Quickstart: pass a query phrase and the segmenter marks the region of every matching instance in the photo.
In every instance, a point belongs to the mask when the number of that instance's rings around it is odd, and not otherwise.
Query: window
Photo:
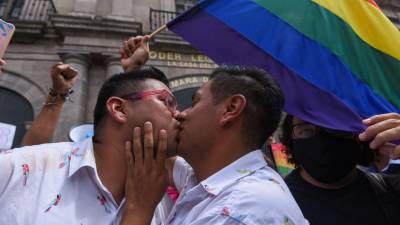
[[[25,0],[15,0],[14,3],[12,10],[11,17],[12,18],[18,18],[21,14],[23,6],[24,6]]]
[[[197,1],[195,0],[176,0],[176,11],[177,13],[181,13],[192,7]]]
[[[11,18],[18,18],[20,15],[25,2],[25,0],[12,0],[14,1],[7,0],[9,1],[4,0],[0,0],[0,17]],[[11,5],[11,6],[9,5],[10,3]]]
[[[6,5],[6,1],[2,0],[0,0],[0,16],[3,17],[4,17],[5,9]]]

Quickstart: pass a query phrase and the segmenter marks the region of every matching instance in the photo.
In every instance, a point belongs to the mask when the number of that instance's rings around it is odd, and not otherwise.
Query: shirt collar
[[[69,170],[68,177],[70,177],[80,169],[87,166],[93,168],[96,172],[96,164],[93,151],[93,145],[92,138],[88,138],[84,140],[83,141],[74,143],[72,148],[70,152],[67,152],[64,158],[69,157],[70,159],[70,165]]]
[[[213,195],[218,195],[225,187],[229,186],[236,181],[244,177],[254,173],[257,170],[265,167],[267,164],[264,158],[263,154],[261,150],[255,150],[243,156],[239,159],[235,161],[221,170],[209,177],[205,180],[201,182],[201,184],[205,190],[209,193]]]

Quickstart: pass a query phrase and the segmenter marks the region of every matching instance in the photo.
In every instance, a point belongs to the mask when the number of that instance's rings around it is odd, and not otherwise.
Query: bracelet
[[[55,105],[60,103],[64,103],[67,99],[68,100],[72,102],[71,93],[72,95],[73,91],[74,90],[70,89],[65,93],[59,93],[52,88],[51,88],[49,92],[49,94],[47,98],[45,104],[44,102],[44,106],[50,106]]]
[[[54,96],[59,96],[66,99],[67,100],[69,100],[72,93],[74,92],[73,89],[66,90],[68,91],[64,93],[62,93],[58,92],[52,88],[50,88],[49,95]]]

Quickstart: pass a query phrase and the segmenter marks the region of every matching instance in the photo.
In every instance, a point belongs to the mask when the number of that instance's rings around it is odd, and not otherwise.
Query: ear
[[[121,98],[117,97],[111,97],[107,100],[106,105],[107,109],[110,117],[115,121],[119,123],[126,123],[127,119],[127,115],[125,102],[126,101]]]
[[[246,97],[241,94],[237,94],[228,98],[225,102],[224,106],[224,110],[222,114],[222,116],[219,121],[220,125],[224,125],[240,117],[243,111],[246,106]]]

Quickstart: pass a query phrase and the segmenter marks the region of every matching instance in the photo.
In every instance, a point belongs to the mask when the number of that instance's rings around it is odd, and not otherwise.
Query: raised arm
[[[51,72],[51,76],[53,85],[46,100],[40,113],[35,119],[25,135],[21,143],[21,146],[35,145],[39,144],[48,143],[52,141],[53,135],[58,121],[61,113],[62,107],[67,98],[68,98],[77,77],[77,71],[69,65],[59,62],[52,67]]]
[[[124,41],[122,46],[120,49],[121,63],[123,68],[125,72],[128,72],[138,70],[142,68],[145,64],[149,58],[149,48],[148,41],[150,40],[150,36],[146,35],[147,36],[138,36],[129,38],[127,41]]]

